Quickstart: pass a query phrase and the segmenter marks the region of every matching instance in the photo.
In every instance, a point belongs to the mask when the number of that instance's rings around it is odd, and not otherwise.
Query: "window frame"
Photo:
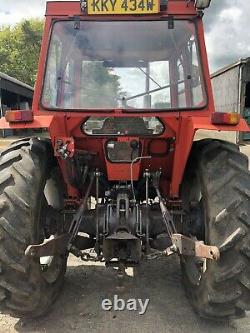
[[[201,47],[199,38],[198,25],[198,20],[197,16],[193,17],[188,17],[182,18],[174,17],[174,22],[175,21],[189,21],[193,23],[195,28],[195,35],[197,53],[198,61],[200,69],[200,73],[203,84],[201,86],[202,91],[204,95],[204,104],[199,106],[169,108],[165,109],[155,109],[136,108],[132,109],[120,108],[123,114],[132,114],[136,113],[139,114],[146,113],[144,114],[161,113],[188,112],[193,111],[201,111],[207,108],[209,103],[208,92],[203,60],[201,54]],[[50,107],[43,105],[43,95],[45,84],[49,58],[48,56],[50,49],[53,33],[54,25],[59,22],[70,22],[74,23],[74,18],[66,19],[61,19],[56,19],[52,20],[49,37],[49,41],[47,47],[47,55],[43,73],[43,78],[39,102],[39,106],[45,111],[50,111],[62,113],[63,112],[76,113],[74,114],[85,113],[91,113],[96,114],[104,112],[113,114],[118,108],[90,108],[86,109],[82,108],[72,108]],[[125,19],[126,20],[112,19],[85,19],[81,19],[82,22],[131,22],[131,20]],[[133,21],[138,22],[152,22],[172,21],[173,18],[162,17],[159,19],[142,19],[138,20],[134,19]]]

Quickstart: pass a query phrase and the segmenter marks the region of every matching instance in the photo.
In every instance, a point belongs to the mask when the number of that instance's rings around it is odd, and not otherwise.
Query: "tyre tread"
[[[216,245],[220,248],[221,256],[220,260],[211,264],[212,268],[205,273],[199,287],[193,289],[186,275],[184,266],[183,265],[185,287],[191,296],[191,302],[197,312],[203,317],[213,319],[226,320],[232,318],[240,318],[244,315],[245,311],[250,309],[250,286],[250,271],[248,268],[250,265],[250,207],[249,203],[250,197],[250,174],[248,170],[248,160],[246,156],[240,152],[236,145],[226,142],[218,140],[202,140],[194,144],[190,158],[191,162],[188,164],[188,168],[196,166],[200,177],[207,203],[208,219],[208,223],[210,226],[210,239],[211,245]],[[222,175],[221,170],[226,170]]]

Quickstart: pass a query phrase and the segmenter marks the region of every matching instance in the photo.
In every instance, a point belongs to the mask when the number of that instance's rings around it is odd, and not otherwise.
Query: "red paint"
[[[34,97],[33,103],[34,121],[29,123],[8,123],[3,117],[0,121],[0,128],[48,128],[53,146],[55,147],[58,138],[73,138],[70,147],[72,155],[76,151],[90,151],[94,156],[90,166],[98,169],[105,174],[109,181],[120,180],[128,180],[132,177],[130,164],[112,163],[107,160],[105,154],[105,144],[107,137],[90,137],[83,133],[80,128],[81,124],[91,115],[121,117],[158,116],[165,125],[165,132],[158,138],[171,141],[170,154],[159,156],[154,156],[150,159],[142,160],[133,164],[133,180],[138,180],[146,168],[153,171],[161,168],[162,174],[160,186],[165,196],[178,199],[179,189],[192,145],[195,131],[199,129],[231,131],[249,131],[249,127],[242,118],[237,126],[213,125],[211,119],[214,109],[214,105],[205,44],[203,26],[201,17],[198,17],[192,1],[188,6],[185,0],[170,0],[166,11],[156,15],[138,16],[88,16],[80,11],[80,2],[47,2],[46,19]],[[114,109],[111,114],[108,110],[89,110],[74,112],[59,112],[44,110],[41,106],[40,101],[50,36],[52,21],[56,19],[65,20],[73,16],[79,16],[83,19],[94,20],[157,20],[170,15],[176,18],[185,18],[192,19],[197,18],[198,37],[203,68],[203,74],[207,92],[207,104],[205,108],[194,110],[190,109],[184,112],[174,111],[169,112],[135,113],[125,113],[119,109]],[[70,182],[67,173],[66,162],[55,151],[61,170],[67,186],[68,202],[75,202],[80,199],[81,194]],[[139,139],[144,155],[148,155],[150,143],[155,137]],[[177,86],[173,85],[170,92],[172,99],[172,107],[178,106],[178,102],[175,98]],[[79,104],[79,95],[75,94],[75,106]],[[170,70],[171,77],[177,77],[176,71]],[[75,81],[80,83],[80,68],[78,68],[79,75]],[[187,100],[191,99],[185,90]],[[175,59],[171,59],[170,63],[174,63]],[[183,66],[187,66],[186,58]],[[123,140],[130,139],[123,136]]]

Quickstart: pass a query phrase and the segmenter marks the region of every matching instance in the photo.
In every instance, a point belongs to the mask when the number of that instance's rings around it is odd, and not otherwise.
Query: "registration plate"
[[[93,15],[127,14],[151,14],[158,13],[160,9],[160,0],[87,0],[87,8],[88,14]]]

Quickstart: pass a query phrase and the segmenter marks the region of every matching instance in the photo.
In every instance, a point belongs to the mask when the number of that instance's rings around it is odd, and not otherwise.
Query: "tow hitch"
[[[163,220],[166,226],[166,228],[172,243],[172,245],[165,250],[158,254],[168,256],[174,253],[176,253],[180,255],[197,257],[206,259],[217,260],[220,258],[220,254],[219,249],[215,246],[205,245],[203,241],[199,241],[195,239],[185,236],[176,232],[176,228],[172,217],[166,206],[165,202],[160,192],[159,187],[159,181],[161,174],[162,173],[159,171],[152,174],[152,182],[159,200]]]
[[[64,255],[70,252],[84,260],[86,259],[95,261],[105,259],[107,265],[119,266],[120,262],[128,266],[135,265],[139,263],[143,256],[150,260],[156,259],[163,256],[168,256],[175,253],[179,255],[215,260],[220,259],[220,254],[219,249],[215,246],[207,245],[193,237],[188,237],[178,232],[171,214],[168,209],[164,199],[161,195],[159,187],[160,171],[149,173],[147,170],[147,187],[150,178],[159,201],[159,204],[163,222],[165,226],[169,239],[169,244],[167,248],[163,250],[151,250],[148,246],[148,242],[149,236],[148,232],[149,228],[148,224],[143,232],[141,226],[138,228],[141,230],[139,234],[143,235],[146,240],[144,247],[144,254],[142,250],[142,241],[138,236],[134,235],[126,229],[129,213],[129,199],[127,195],[121,193],[117,197],[117,202],[116,217],[119,223],[119,228],[114,232],[109,233],[108,237],[103,237],[103,241],[101,246],[102,250],[100,252],[100,245],[98,242],[100,234],[98,233],[99,219],[96,213],[96,238],[88,238],[78,235],[81,225],[85,223],[83,217],[86,211],[86,203],[95,177],[96,178],[97,202],[98,198],[99,179],[100,175],[98,171],[94,173],[90,174],[90,180],[86,195],[73,218],[68,232],[61,235],[56,235],[46,240],[41,244],[28,246],[25,252],[26,256],[37,257],[42,257],[58,255]],[[98,255],[92,256],[82,250],[90,249],[94,247]],[[124,209],[120,209],[122,204],[124,204]],[[114,261],[113,258],[120,258]],[[148,199],[146,194],[146,203]]]

